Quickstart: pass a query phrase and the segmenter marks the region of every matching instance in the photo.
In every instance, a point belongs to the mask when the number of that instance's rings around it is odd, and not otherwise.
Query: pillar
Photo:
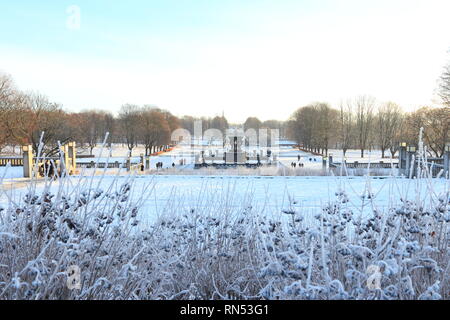
[[[444,159],[444,176],[448,179],[450,179],[450,144],[447,144],[445,148]]]
[[[63,153],[63,163],[60,163],[61,176],[64,175],[69,175],[70,173],[70,166],[69,155],[69,151],[68,144],[62,146],[61,150]]]
[[[23,155],[23,174],[25,178],[30,178],[32,177],[33,167],[33,152],[32,147],[31,145],[27,145],[22,147]]]
[[[415,177],[416,175],[416,161],[415,161],[414,157],[416,153],[416,147],[414,146],[410,146],[406,148],[406,169],[405,176],[409,178],[410,176],[411,170],[412,172],[411,178]],[[412,163],[413,159],[414,159],[414,163]]]
[[[126,162],[126,170],[129,171],[131,170],[131,160],[130,156],[128,156]]]
[[[408,175],[408,173],[406,173],[407,164],[407,150],[406,152],[407,144],[405,143],[400,143],[399,148],[399,170],[401,174]]]
[[[76,170],[76,143],[74,142],[70,142],[67,149],[68,153],[67,155],[68,161],[67,166],[69,175],[70,174],[74,174]]]

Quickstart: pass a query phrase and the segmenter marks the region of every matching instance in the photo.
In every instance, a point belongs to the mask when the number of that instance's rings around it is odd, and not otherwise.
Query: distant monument
[[[240,129],[228,129],[225,137],[223,151],[215,150],[214,153],[211,149],[207,155],[203,152],[195,157],[195,167],[199,168],[211,166],[218,167],[233,167],[237,166],[256,167],[263,165],[270,165],[277,160],[272,161],[271,152],[264,152],[262,148],[258,151],[254,150],[252,153],[246,152],[243,148],[249,140],[249,137],[245,135],[244,130]]]
[[[242,145],[244,144],[245,138],[244,134],[236,130],[228,134],[226,138],[227,143],[229,150],[225,152],[225,160],[226,164],[246,164],[246,153],[242,149]]]

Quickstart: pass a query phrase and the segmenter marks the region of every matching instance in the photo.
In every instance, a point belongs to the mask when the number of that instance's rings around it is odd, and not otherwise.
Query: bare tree
[[[317,115],[316,111],[313,106],[309,105],[310,106],[301,107],[295,111],[291,118],[290,125],[290,130],[292,138],[300,145],[304,148],[313,151],[318,147],[314,138],[315,127],[316,127],[315,119],[317,119]]]
[[[90,111],[85,111],[78,114],[80,122],[80,130],[81,137],[82,142],[88,146],[90,150],[90,154],[92,154],[93,150],[99,142],[103,140],[107,132],[111,133],[112,125],[111,121],[113,116],[107,112],[94,110],[88,110]]]
[[[166,110],[160,110],[168,124],[171,132],[175,131],[175,130],[180,128],[180,119],[168,111]]]
[[[40,143],[41,133],[45,133],[42,141],[44,150],[57,148],[57,142],[66,143],[70,138],[70,133],[66,130],[66,121],[67,114],[63,111],[61,106],[50,101],[46,96],[36,93],[25,94],[18,92],[14,97],[9,115],[4,123],[5,129],[10,135],[12,142],[20,144],[31,144],[36,153]]]
[[[221,117],[217,116],[212,119],[211,118],[211,123],[210,127],[216,129],[220,130],[224,135],[226,131],[229,127],[229,124],[226,118],[222,116]]]
[[[417,139],[420,128],[424,128],[423,136],[429,155],[438,157],[442,157],[445,151],[445,145],[450,141],[450,108],[446,107],[437,108],[423,107],[418,110],[407,115],[405,121],[406,123],[404,132],[406,140],[406,142],[417,145]]]
[[[382,152],[382,158],[385,158],[385,151],[389,149],[391,152],[396,149],[393,147],[396,145],[398,134],[401,127],[402,116],[402,112],[400,107],[396,104],[392,102],[387,102],[382,105],[378,110],[375,123],[377,141],[380,148]]]
[[[196,120],[197,119],[191,116],[183,116],[180,120],[179,118],[180,126],[180,127],[189,131],[192,136],[194,135],[194,124]]]
[[[40,94],[29,94],[27,101],[27,107],[30,115],[28,122],[30,126],[27,132],[28,138],[33,146],[33,149],[37,152],[41,140],[41,135],[44,131],[44,136],[42,141],[44,145],[53,148],[57,147],[57,142],[66,143],[70,137],[65,135],[64,131],[65,123],[65,114],[60,105],[50,102],[48,98]]]
[[[324,154],[327,154],[331,142],[336,139],[337,132],[336,125],[340,113],[325,103],[315,103],[299,109],[293,114],[289,123],[291,136],[301,145],[306,149]]]
[[[338,117],[338,111],[331,108],[328,104],[324,103],[318,103],[314,106],[318,114],[316,130],[318,131],[314,134],[317,136],[319,148],[319,152],[325,155],[328,155],[328,150],[331,142],[335,137],[337,132],[336,129],[336,124]]]
[[[169,125],[167,114],[161,110],[149,107],[144,107],[141,111],[140,116],[139,139],[145,147],[145,152],[146,156],[150,155],[155,147],[158,147],[169,143],[171,131],[170,125]]]
[[[356,120],[356,138],[358,147],[361,151],[361,157],[364,158],[364,152],[367,148],[369,146],[370,136],[372,130],[373,122],[373,112],[375,105],[375,98],[368,96],[360,96],[355,99],[354,103],[354,107]]]
[[[68,140],[69,135],[65,128],[66,114],[60,105],[52,102],[45,96],[38,93],[24,93],[16,89],[10,76],[0,75],[0,146],[5,143],[16,144],[32,144],[35,152],[37,151],[42,132],[45,133],[43,140],[44,148],[55,148],[58,141],[64,142]]]
[[[342,102],[340,106],[339,119],[339,140],[341,148],[342,148],[344,157],[345,157],[346,153],[351,147],[353,143],[354,137],[354,121],[351,103],[348,102],[345,107]]]
[[[279,134],[280,137],[285,138],[287,137],[287,121],[272,120],[268,120],[263,122],[262,126],[269,129],[274,130],[278,130]]]
[[[4,74],[0,74],[0,151],[9,141],[10,143],[11,133],[8,129],[8,124],[13,113],[14,106],[14,102],[17,92],[12,79],[9,75]]]
[[[260,128],[261,128],[262,124],[262,123],[258,118],[254,117],[248,117],[244,123],[244,130],[246,131],[250,129],[254,129],[257,133]]]
[[[119,114],[119,121],[123,140],[126,144],[131,154],[134,147],[136,147],[138,142],[139,134],[140,110],[139,106],[130,104],[126,104],[121,107]]]
[[[448,65],[444,67],[444,70],[440,79],[439,92],[439,94],[444,104],[448,107],[450,107],[450,62]]]

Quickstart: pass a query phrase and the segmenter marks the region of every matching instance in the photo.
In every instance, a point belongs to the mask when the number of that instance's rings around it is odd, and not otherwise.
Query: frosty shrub
[[[399,191],[396,200],[387,208],[377,208],[368,177],[365,190],[359,190],[364,201],[364,210],[350,203],[348,192],[343,187],[336,191],[332,199],[315,212],[302,212],[294,203],[277,213],[274,208],[252,200],[251,192],[240,191],[240,205],[236,205],[237,190],[231,188],[217,192],[201,192],[193,205],[185,205],[176,197],[170,200],[166,212],[149,225],[139,221],[146,213],[142,204],[158,186],[151,180],[138,188],[133,175],[113,177],[94,176],[85,171],[81,176],[30,182],[26,195],[17,199],[11,191],[2,190],[0,213],[0,299],[449,299],[450,200],[448,184],[443,194],[436,194],[433,189],[433,181],[426,176],[410,181],[414,194],[404,197]]]

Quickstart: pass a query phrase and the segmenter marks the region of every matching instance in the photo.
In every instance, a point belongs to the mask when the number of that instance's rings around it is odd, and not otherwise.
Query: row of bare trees
[[[12,78],[8,75],[0,74],[0,152],[6,145],[13,146],[31,144],[36,153],[42,136],[44,151],[48,153],[57,148],[59,142],[63,144],[68,141],[76,141],[79,145],[88,149],[91,153],[96,146],[103,141],[107,133],[109,133],[109,143],[125,143],[130,151],[139,144],[145,145],[147,155],[159,147],[170,143],[170,135],[172,131],[179,127],[179,119],[171,114],[170,112],[148,106],[141,107],[127,104],[122,107],[118,117],[114,117],[112,113],[96,110],[91,110],[75,113],[65,112],[61,105],[53,102],[41,94],[22,92],[16,87]]]
[[[58,141],[62,144],[72,140],[92,150],[100,140],[104,138],[107,132],[113,133],[116,127],[114,117],[109,112],[95,111],[88,111],[77,113],[69,113],[63,110],[61,105],[51,101],[44,95],[31,92],[23,92],[18,89],[9,75],[0,74],[0,152],[6,145],[13,146],[31,144],[36,153],[42,138],[44,148],[43,152],[50,153],[58,148]]]
[[[344,155],[350,148],[359,149],[361,153],[361,157],[364,157],[364,151],[370,149],[376,148],[381,149],[383,159],[388,149],[393,156],[396,153],[398,144],[401,139],[399,135],[402,129],[403,121],[403,110],[394,102],[378,103],[375,98],[368,96],[360,96],[354,99],[341,103],[338,112],[339,116],[335,130],[336,144],[343,150]]]
[[[243,129],[246,131],[250,129],[254,129],[258,132],[259,129],[265,129],[269,131],[272,130],[278,130],[279,137],[284,138],[288,137],[287,136],[287,121],[272,120],[262,121],[260,120],[256,117],[251,117],[247,118],[243,125]]]
[[[336,125],[339,118],[339,112],[325,103],[313,103],[313,104],[300,108],[294,112],[289,123],[289,128],[290,136],[307,150],[320,153],[324,152],[327,153],[332,143],[332,137],[336,135]]]
[[[180,123],[180,127],[189,131],[192,136],[194,136],[194,123],[197,121],[201,121],[202,126],[202,130],[205,131],[209,129],[216,129],[220,130],[224,135],[227,129],[229,129],[230,125],[226,117],[222,115],[223,116],[216,116],[212,118],[204,117],[199,117],[185,116],[179,119]]]
[[[31,144],[36,151],[41,138],[42,131],[46,133],[42,140],[45,146],[55,149],[57,140],[63,143],[67,141],[71,135],[67,133],[67,127],[61,124],[60,119],[65,119],[67,115],[62,109],[61,105],[50,101],[47,97],[37,93],[26,93],[18,90],[10,76],[0,74],[0,149],[7,145],[16,145]]]
[[[394,157],[400,142],[406,142],[412,145],[417,145],[419,128],[424,128],[424,137],[428,153],[432,156],[442,157],[445,151],[446,144],[450,142],[450,62],[445,68],[439,80],[438,94],[442,103],[442,107],[423,107],[413,112],[406,113],[394,102],[378,103],[375,98],[368,96],[361,96],[341,103],[339,107],[335,109],[325,103],[314,103],[298,109],[291,117],[288,123],[288,134],[306,149],[320,153],[327,154],[330,147],[342,149],[345,154],[350,149],[359,149],[363,158],[365,150],[376,148],[381,149],[384,158],[388,149]]]
[[[130,152],[138,145],[143,145],[145,148],[145,155],[147,156],[156,151],[160,151],[163,146],[170,144],[171,140],[171,133],[175,130],[180,127],[180,120],[169,112],[158,108],[146,105],[142,106],[127,104],[122,106],[117,119],[122,141],[121,142],[126,144]]]
[[[446,106],[434,108],[428,107],[423,107],[413,112],[406,113],[394,102],[378,103],[373,97],[361,96],[341,104],[339,108],[333,108],[325,103],[315,103],[298,109],[292,116],[289,123],[290,136],[306,149],[327,155],[329,148],[342,149],[344,154],[350,149],[359,149],[363,158],[365,150],[380,149],[384,158],[388,149],[393,157],[398,149],[400,142],[406,142],[412,145],[417,145],[418,133],[423,126],[424,130],[424,137],[430,155],[440,157],[444,154],[446,143],[450,142],[450,108]]]
[[[220,130],[224,135],[227,129],[231,127],[243,127],[244,131],[249,129],[253,129],[257,131],[260,129],[274,129],[279,130],[280,137],[286,137],[286,121],[272,120],[262,121],[256,117],[248,117],[243,124],[230,124],[226,118],[224,115],[211,118],[203,117],[197,118],[190,116],[185,116],[180,119],[180,126],[185,129],[187,129],[193,136],[194,132],[194,121],[202,121],[202,129],[205,130],[212,129],[216,129]]]

